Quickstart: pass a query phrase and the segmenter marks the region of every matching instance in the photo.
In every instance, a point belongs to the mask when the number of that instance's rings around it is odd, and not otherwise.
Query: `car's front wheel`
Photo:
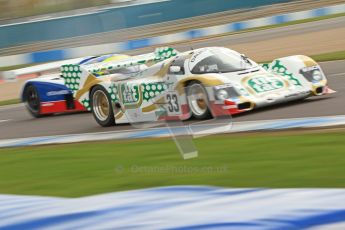
[[[91,103],[91,107],[93,115],[98,124],[104,127],[107,127],[115,125],[115,119],[112,105],[110,96],[106,89],[103,87],[98,85],[93,88],[90,95]]]
[[[27,109],[32,116],[38,118],[43,116],[40,113],[40,102],[39,95],[38,91],[36,87],[32,85],[27,85],[24,90],[23,95],[23,100]]]
[[[199,119],[207,119],[212,117],[209,107],[209,103],[208,96],[206,90],[202,84],[196,81],[192,81],[187,87],[186,94],[187,92],[187,99],[189,108],[194,118]]]

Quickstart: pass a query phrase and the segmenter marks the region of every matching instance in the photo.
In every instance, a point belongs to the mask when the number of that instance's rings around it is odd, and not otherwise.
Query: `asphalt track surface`
[[[30,116],[22,104],[12,106],[0,107],[0,139],[44,136],[74,134],[134,129],[129,125],[121,125],[113,127],[105,128],[100,127],[95,121],[91,113],[64,114],[35,119]],[[314,97],[301,101],[266,108],[241,114],[233,117],[233,121],[248,121],[278,119],[289,118],[312,117],[338,115],[345,115],[345,61],[336,61],[320,63],[323,69],[328,78],[330,88],[338,92],[320,97]],[[319,30],[333,28],[342,28],[345,24],[345,17],[332,20],[327,20],[274,29],[220,37],[197,42],[193,47],[204,46],[222,46],[249,41],[258,41],[267,39],[273,36],[277,37],[281,36],[285,37],[293,34],[305,32],[307,30]],[[188,45],[183,46],[179,44],[175,47],[181,50],[188,49]]]

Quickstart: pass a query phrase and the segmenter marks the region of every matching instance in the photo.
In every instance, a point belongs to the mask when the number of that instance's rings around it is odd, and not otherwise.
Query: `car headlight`
[[[229,94],[228,94],[227,90],[223,89],[219,89],[221,90],[218,90],[216,94],[217,98],[217,99],[222,100],[228,99],[229,98]]]
[[[324,76],[322,72],[319,67],[320,66],[314,66],[310,67],[306,67],[300,70],[300,74],[301,74],[310,82],[318,82],[324,79]]]
[[[322,78],[322,73],[318,70],[314,70],[312,76],[313,76],[313,80],[317,81],[321,81],[323,77]]]

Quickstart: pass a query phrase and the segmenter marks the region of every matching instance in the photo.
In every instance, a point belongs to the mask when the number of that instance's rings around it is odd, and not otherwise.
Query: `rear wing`
[[[96,78],[95,75],[100,76],[109,74],[106,72],[133,66],[152,63],[154,64],[170,58],[175,56],[179,53],[175,49],[167,47],[162,48],[158,48],[152,53],[146,54],[130,57],[126,59],[118,61],[114,61],[84,65],[72,64],[62,65],[61,68],[62,77],[64,78],[66,86],[75,92],[80,89],[83,88],[84,84],[90,76]]]
[[[89,73],[94,74],[104,71],[109,70],[113,70],[143,64],[147,64],[151,62],[156,63],[177,55],[178,53],[175,49],[167,47],[165,48],[158,48],[152,53],[140,55],[128,58],[129,59],[118,61],[108,62],[102,63],[98,63],[87,65],[84,67]]]
[[[72,59],[61,61],[54,62],[38,65],[33,66],[19,69],[1,72],[2,80],[7,81],[16,81],[19,76],[33,74],[37,74],[37,76],[40,76],[49,73],[59,72],[61,66],[70,63],[78,63],[84,59],[86,58],[75,58],[77,59]]]

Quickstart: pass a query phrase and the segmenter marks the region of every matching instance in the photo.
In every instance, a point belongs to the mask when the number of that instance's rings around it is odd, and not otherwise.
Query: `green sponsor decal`
[[[138,85],[129,83],[124,83],[120,85],[123,101],[124,104],[126,105],[137,104],[139,100],[139,89]]]
[[[272,64],[271,68],[273,71],[274,72],[284,77],[295,85],[297,86],[301,86],[301,84],[299,80],[295,77],[294,77],[292,73],[288,72],[287,68],[282,64],[280,60],[274,60],[276,61]]]
[[[284,82],[278,79],[270,77],[271,78],[265,77],[256,77],[248,80],[248,85],[257,93],[262,93],[270,91],[279,89],[284,87]]]

